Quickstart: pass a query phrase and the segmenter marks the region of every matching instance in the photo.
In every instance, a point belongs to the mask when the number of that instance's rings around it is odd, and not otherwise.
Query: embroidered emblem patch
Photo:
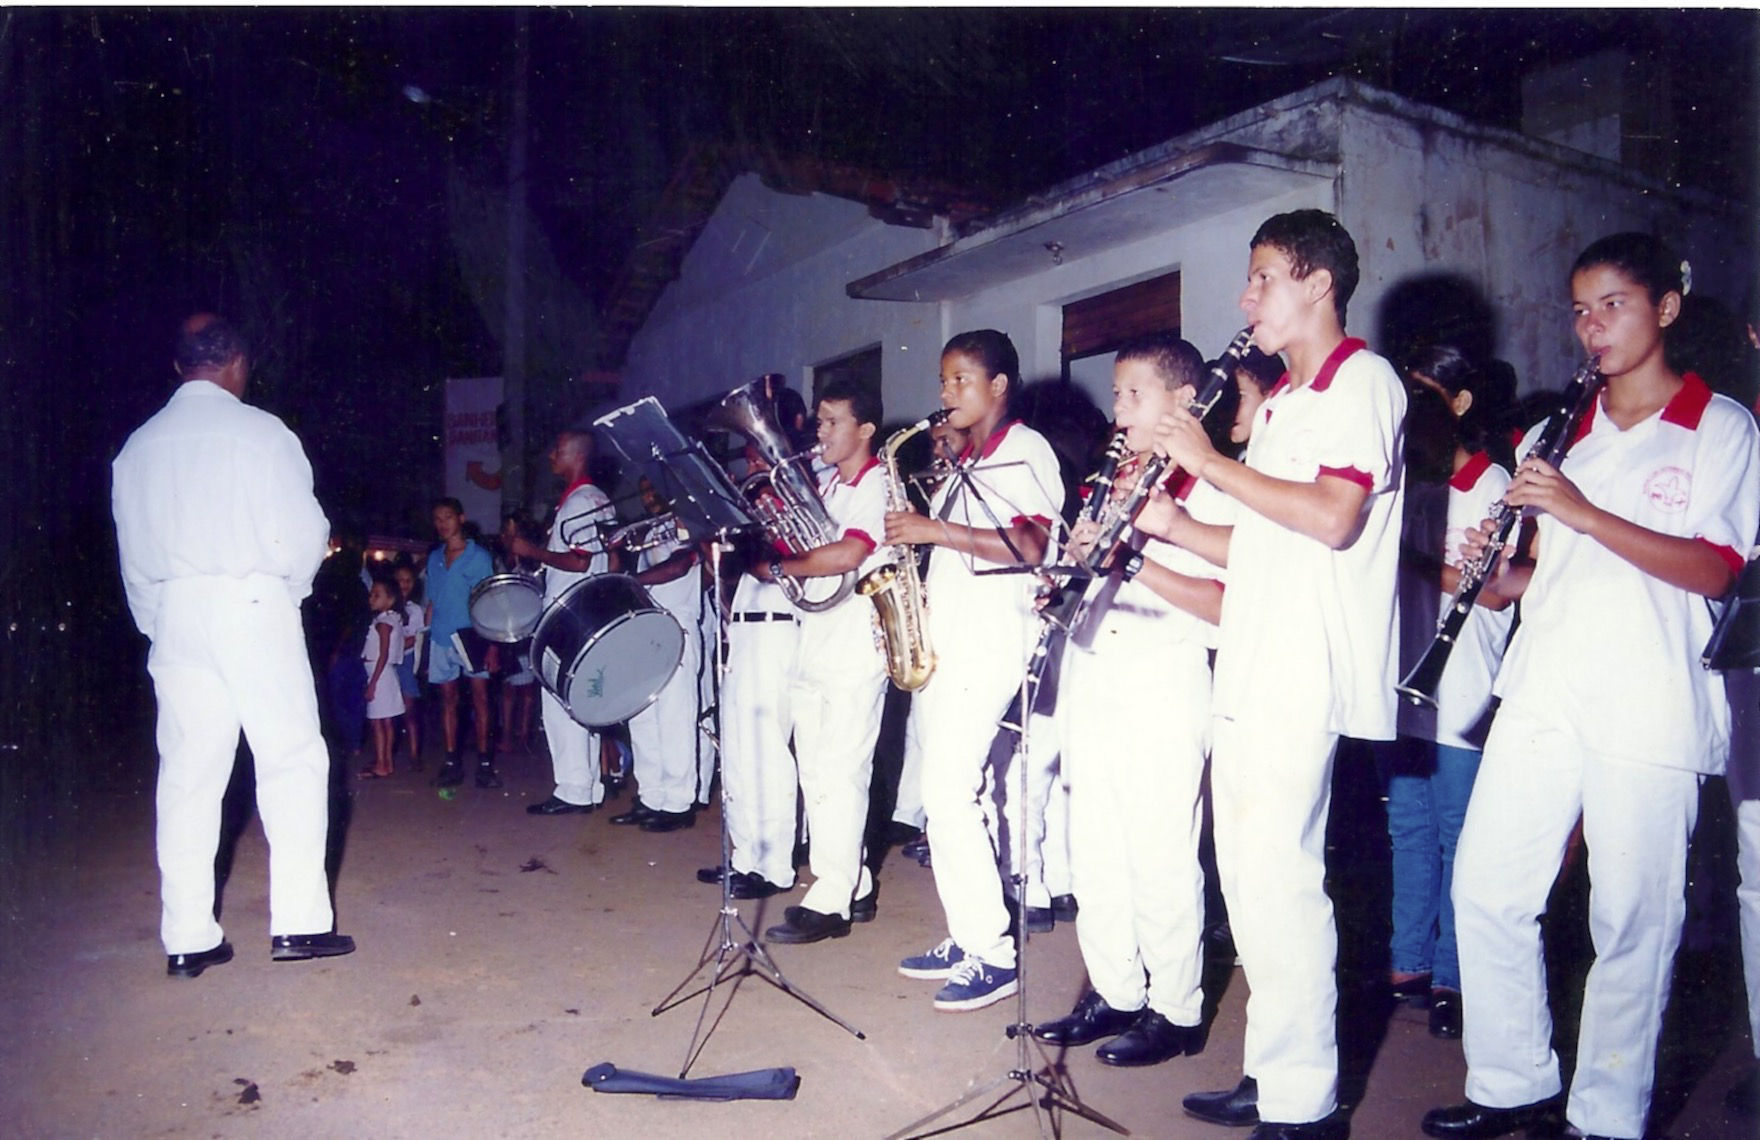
[[[1644,494],[1655,509],[1668,513],[1677,513],[1686,509],[1689,501],[1691,488],[1691,474],[1685,469],[1675,466],[1666,466],[1653,471],[1644,484]]]

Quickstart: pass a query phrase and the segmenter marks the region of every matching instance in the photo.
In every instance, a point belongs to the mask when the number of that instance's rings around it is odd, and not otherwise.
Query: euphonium
[[[917,566],[916,549],[907,543],[892,546],[893,561],[863,575],[856,589],[873,602],[884,646],[887,671],[892,682],[905,692],[920,689],[928,682],[937,664],[926,626],[926,599]],[[885,468],[887,511],[897,512],[911,509],[898,468],[897,451],[911,437],[945,420],[950,413],[942,409],[891,435],[884,443],[878,457]]]
[[[837,540],[840,531],[822,502],[810,466],[812,451],[791,455],[789,442],[777,420],[769,386],[773,373],[738,387],[722,399],[711,423],[731,428],[745,436],[768,465],[768,470],[750,475],[740,486],[769,538],[794,557]],[[838,579],[823,579],[836,587],[828,596],[808,596],[807,580],[783,577],[777,582],[791,603],[805,612],[821,612],[836,606],[851,594],[855,576],[853,570]]]

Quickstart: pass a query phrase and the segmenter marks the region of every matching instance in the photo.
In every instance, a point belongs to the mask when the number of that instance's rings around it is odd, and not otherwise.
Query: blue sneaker
[[[933,999],[937,1010],[954,1011],[976,1010],[1003,1000],[1015,994],[1018,989],[1018,971],[1014,968],[1005,968],[989,965],[976,958],[967,956],[949,976],[947,982]]]
[[[950,937],[925,953],[903,959],[898,968],[900,974],[909,978],[929,980],[940,980],[950,977],[965,958],[965,954]]]

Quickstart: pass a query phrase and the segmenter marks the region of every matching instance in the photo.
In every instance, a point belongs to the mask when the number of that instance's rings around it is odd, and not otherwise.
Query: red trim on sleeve
[[[870,551],[876,549],[878,544],[870,535],[861,529],[850,528],[845,531],[843,537],[857,539],[865,544]]]
[[[1730,568],[1732,575],[1740,575],[1746,566],[1746,560],[1741,553],[1727,546],[1714,543],[1701,536],[1696,536],[1695,541],[1702,543],[1710,548],[1719,555]]]
[[[1471,490],[1480,478],[1491,466],[1490,456],[1482,450],[1473,454],[1459,471],[1455,472],[1448,482],[1452,489],[1464,492]]]
[[[1347,337],[1338,344],[1326,359],[1310,385],[1311,389],[1316,392],[1323,392],[1328,389],[1341,365],[1351,356],[1367,347],[1366,342],[1359,338]]]
[[[1050,520],[1043,516],[1029,516],[1015,515],[1010,523],[1010,528],[1016,527],[1025,522],[1030,522],[1048,530],[1052,527]]]
[[[1178,480],[1174,495],[1176,501],[1183,503],[1195,487],[1198,481],[1196,476],[1181,469],[1176,474]]]
[[[1320,466],[1317,475],[1339,478],[1358,485],[1371,493],[1374,488],[1374,480],[1369,474],[1353,467],[1343,468]]]
[[[1695,373],[1689,372],[1683,376],[1683,386],[1671,399],[1661,414],[1661,421],[1697,431],[1705,410],[1711,401],[1712,393],[1705,381]]]

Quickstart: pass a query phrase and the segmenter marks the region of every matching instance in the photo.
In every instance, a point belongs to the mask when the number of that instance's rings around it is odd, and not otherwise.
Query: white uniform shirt
[[[1389,739],[1395,732],[1397,671],[1395,582],[1403,502],[1403,423],[1407,394],[1389,363],[1351,337],[1339,344],[1310,384],[1291,389],[1286,375],[1258,411],[1245,459],[1249,466],[1279,479],[1308,483],[1325,474],[1351,479],[1369,490],[1356,534],[1345,548],[1337,551],[1242,507],[1232,533],[1215,672],[1214,712],[1221,717],[1240,720],[1263,714],[1272,694],[1281,716],[1361,739]]]
[[[285,581],[291,605],[305,599],[327,548],[330,527],[314,496],[312,471],[298,439],[274,415],[245,404],[216,383],[191,379],[178,386],[165,407],[132,434],[113,463],[112,499],[123,578],[130,608],[138,629],[154,638],[163,583],[191,577],[268,575]]]
[[[672,614],[691,638],[700,621],[703,599],[701,567],[693,566],[677,579],[644,587],[654,602]],[[686,548],[686,543],[673,537],[641,552],[639,559],[639,570],[646,570],[662,563]]]
[[[1072,652],[1111,650],[1107,643],[1137,646],[1139,637],[1148,636],[1161,645],[1192,643],[1207,649],[1215,644],[1215,625],[1169,602],[1137,578],[1123,583],[1116,574],[1090,582],[1084,611],[1074,631]],[[1135,543],[1144,559],[1193,578],[1225,582],[1227,572],[1192,552],[1156,538],[1143,536]],[[1235,502],[1208,483],[1186,479],[1177,496],[1195,521],[1226,527],[1235,521]]]
[[[1047,526],[1062,511],[1063,483],[1055,454],[1043,436],[1018,422],[1011,422],[991,435],[982,454],[961,456],[961,465],[977,488],[995,521],[967,490],[964,479],[956,474],[943,482],[932,499],[930,516],[983,530],[1029,518]],[[925,581],[931,641],[945,655],[948,646],[969,640],[1009,636],[1008,653],[1015,657],[1030,651],[1038,627],[1033,604],[1039,579],[1031,573],[978,575],[973,570],[1001,569],[1001,565],[941,545],[932,549]],[[1025,630],[1028,641],[1016,645]]]
[[[1714,623],[1706,600],[1639,570],[1600,544],[1541,514],[1537,563],[1522,602],[1522,618],[1495,686],[1506,707],[1570,726],[1591,750],[1611,758],[1713,774],[1723,772],[1729,741],[1729,712],[1722,674],[1703,669],[1697,660]],[[1689,374],[1680,392],[1661,411],[1623,431],[1595,403],[1560,469],[1598,507],[1661,534],[1703,540],[1739,569],[1760,510],[1760,434],[1747,411]]]
[[[426,631],[425,606],[412,600],[402,604],[401,608],[404,619],[402,628],[403,634],[404,659],[413,661],[419,654],[422,641]]]
[[[875,639],[872,602],[854,591],[846,599],[828,610],[800,613],[799,671],[808,676],[834,674],[867,677],[884,671],[885,659]],[[837,528],[837,539],[853,538],[865,544],[868,552],[856,572],[857,580],[886,562],[889,554],[877,546],[883,533],[887,499],[883,472],[877,460],[870,460],[853,481],[845,482],[833,467],[821,479],[819,491],[828,513]]]
[[[615,522],[615,511],[605,493],[590,481],[582,480],[567,488],[560,502],[550,529],[546,550],[553,553],[585,550],[570,545],[563,539],[564,532],[578,540],[583,536],[595,534],[591,524],[607,527]],[[609,554],[601,549],[593,554],[588,570],[581,572],[564,571],[552,566],[545,567],[543,597],[546,604],[554,600],[577,582],[587,577],[603,573],[609,568]]]
[[[1464,625],[1437,686],[1437,708],[1400,701],[1398,720],[1399,734],[1462,749],[1481,750],[1490,725],[1493,681],[1510,634],[1515,607],[1495,611],[1475,605]],[[1466,530],[1483,522],[1512,479],[1510,473],[1479,451],[1444,485],[1409,485],[1402,545],[1434,558],[1439,552],[1447,564],[1459,568]],[[1450,609],[1451,596],[1442,596],[1436,574],[1402,567],[1399,576],[1401,628],[1400,655],[1402,678],[1434,642],[1438,619]]]

